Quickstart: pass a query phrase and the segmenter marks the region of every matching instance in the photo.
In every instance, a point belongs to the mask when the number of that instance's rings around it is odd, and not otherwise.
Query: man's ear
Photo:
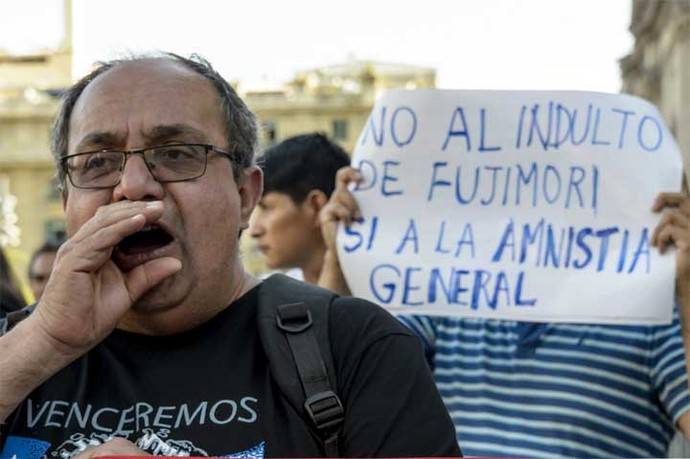
[[[319,224],[319,218],[318,218],[320,210],[323,208],[328,201],[328,197],[326,196],[324,192],[318,189],[311,189],[302,203],[302,207],[306,209],[313,218],[314,223],[317,225]]]
[[[246,229],[249,225],[249,220],[254,209],[261,197],[263,192],[263,171],[257,166],[252,166],[243,170],[238,185],[238,190],[241,200],[240,204],[241,218],[241,222],[240,229]]]

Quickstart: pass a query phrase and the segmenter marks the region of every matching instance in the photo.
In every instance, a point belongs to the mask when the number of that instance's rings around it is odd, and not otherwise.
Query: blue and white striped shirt
[[[433,363],[436,383],[454,422],[463,454],[471,456],[559,457],[663,457],[674,431],[674,424],[690,405],[684,350],[677,316],[670,326],[625,326],[521,323],[510,321],[413,316],[401,316],[400,320],[422,337],[428,355]]]

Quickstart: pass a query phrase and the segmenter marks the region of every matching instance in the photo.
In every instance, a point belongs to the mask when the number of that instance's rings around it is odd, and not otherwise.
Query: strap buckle
[[[278,328],[288,333],[300,333],[309,328],[313,324],[311,313],[303,303],[294,303],[280,306],[278,309],[278,313],[276,316],[276,321]]]
[[[338,396],[332,390],[328,390],[313,395],[306,400],[304,404],[305,409],[318,431],[329,430],[337,430],[344,419],[344,410],[341,402]]]

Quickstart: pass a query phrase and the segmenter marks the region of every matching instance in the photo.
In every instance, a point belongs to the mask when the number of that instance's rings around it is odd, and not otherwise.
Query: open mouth
[[[142,230],[126,237],[117,245],[113,254],[113,259],[120,268],[127,271],[142,263],[159,256],[162,249],[172,243],[174,239],[165,229],[158,225],[154,224],[145,226]]]

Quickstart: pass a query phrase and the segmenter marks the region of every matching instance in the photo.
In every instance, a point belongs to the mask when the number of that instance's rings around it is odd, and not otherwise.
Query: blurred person
[[[653,210],[663,214],[651,240],[662,253],[672,244],[676,247],[676,294],[680,315],[675,314],[672,324],[664,326],[629,326],[532,322],[410,315],[399,316],[421,339],[439,389],[454,422],[458,440],[467,456],[503,457],[663,457],[676,427],[688,437],[690,433],[690,399],[687,374],[690,338],[690,199],[686,193],[661,193],[653,204]],[[350,295],[350,289],[337,260],[336,235],[338,222],[348,225],[361,216],[358,204],[347,185],[363,179],[358,170],[347,166],[338,172],[335,191],[319,216],[327,250],[320,285],[344,295]]]
[[[26,305],[19,283],[13,272],[10,264],[1,245],[0,245],[0,317],[4,317],[7,314],[21,309]]]
[[[59,244],[49,241],[45,241],[33,254],[29,264],[28,275],[30,286],[36,301],[40,299],[46,284],[51,274],[56,255],[59,248]]]
[[[266,258],[268,268],[282,270],[296,268],[301,270],[305,281],[314,284],[318,282],[326,251],[319,222],[319,212],[328,200],[333,190],[337,171],[350,163],[349,157],[342,148],[320,133],[293,136],[267,150],[258,162],[264,174],[264,192],[251,218],[249,233],[256,241],[259,248]]]
[[[343,409],[334,420],[310,400],[298,411],[277,385],[269,347],[280,345],[262,340],[258,328],[258,307],[272,279],[260,282],[245,271],[238,253],[239,238],[262,191],[262,174],[253,161],[256,138],[255,118],[229,84],[204,59],[165,54],[158,57],[137,57],[103,63],[66,92],[54,127],[52,149],[62,186],[68,239],[60,248],[49,280],[35,311],[0,338],[0,457],[85,457],[152,454],[251,457],[324,457],[325,449],[310,422],[340,420],[328,440],[336,439],[341,456],[450,456],[459,454],[451,422],[431,378],[416,338],[381,308],[358,299],[329,296],[328,336]],[[292,280],[291,289],[272,293],[302,305],[323,290]]]

